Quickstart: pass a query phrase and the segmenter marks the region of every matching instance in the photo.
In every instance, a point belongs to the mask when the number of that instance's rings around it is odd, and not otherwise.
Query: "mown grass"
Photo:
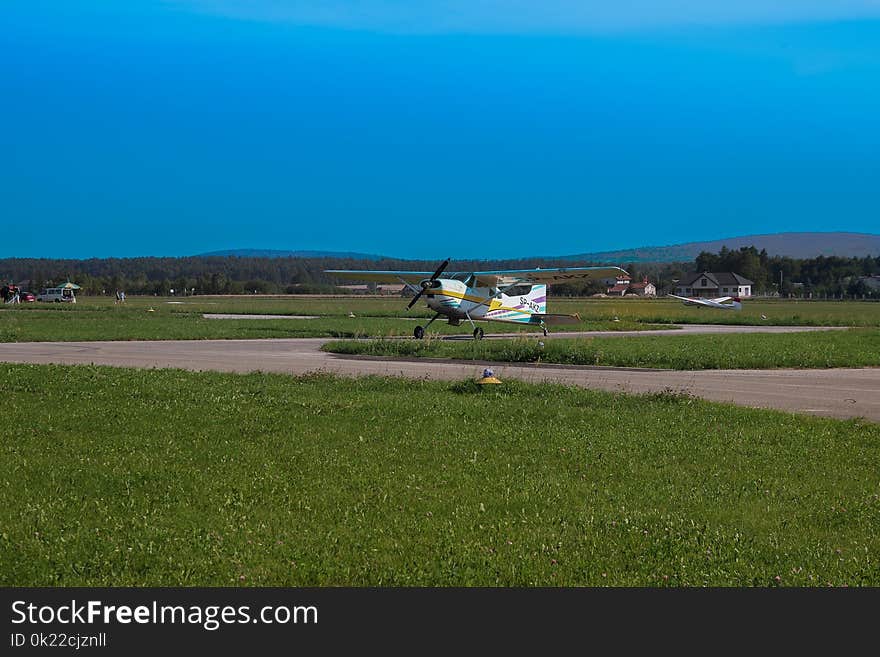
[[[532,338],[475,341],[413,340],[381,340],[334,341],[323,344],[322,349],[332,353],[398,357],[448,358],[490,361],[678,369],[684,370],[719,369],[814,368],[880,366],[880,331],[873,329],[840,330],[779,334],[752,334],[657,336],[648,335],[635,338],[558,338],[543,340]]]
[[[239,339],[327,337],[352,338],[368,336],[409,335],[416,323],[387,318],[360,317],[353,319],[342,317],[331,317],[316,319],[228,319],[216,320],[203,318],[201,313],[179,313],[161,309],[152,313],[128,308],[108,311],[54,311],[20,313],[14,316],[8,313],[0,317],[0,342],[50,341],[142,340]]]
[[[116,305],[107,297],[82,297],[76,305],[39,303],[0,308],[0,342],[37,341],[275,338],[280,337],[335,337],[340,338],[410,336],[417,323],[424,324],[433,314],[420,304],[409,311],[405,310],[406,300],[398,297],[189,297],[185,299],[150,297],[130,297],[124,305]],[[674,323],[710,323],[714,324],[866,326],[880,327],[880,303],[860,302],[812,302],[748,301],[743,312],[730,312],[684,306],[675,300],[613,299],[577,299],[551,298],[549,304],[550,313],[580,314],[582,323],[561,328],[574,331],[599,330],[645,330],[668,327]],[[209,320],[201,317],[205,313],[228,313],[320,316],[316,319]],[[537,328],[493,322],[481,324],[487,332],[522,333],[533,334],[541,332]],[[441,320],[431,324],[430,332],[440,334],[470,334],[470,325],[453,327]]]
[[[695,324],[770,325],[880,327],[880,303],[867,301],[818,301],[745,299],[742,311],[727,311],[694,306],[685,306],[677,300],[665,298],[653,299],[626,298],[618,299],[552,299],[551,291],[552,312],[577,313],[594,321],[602,321],[616,317],[623,322],[666,324]]]
[[[416,382],[392,379],[345,379],[54,366],[1,365],[0,384],[8,411],[0,439],[0,585],[355,585],[604,585],[671,586],[880,585],[880,425],[813,418],[720,405],[671,394],[634,397],[558,386],[511,383],[485,390],[472,383]]]
[[[29,304],[0,310],[0,342],[50,341],[141,340],[228,339],[324,337],[344,338],[410,336],[418,323],[425,324],[429,314],[422,309],[406,313],[403,299],[300,299],[206,298],[195,297],[199,301],[173,302],[152,298],[134,298],[119,306],[103,298],[84,298],[74,305],[60,304]],[[583,322],[577,330],[626,330],[655,328],[648,324],[632,322],[616,322],[609,320]],[[262,314],[320,316],[316,319],[205,319],[203,313]],[[442,334],[470,334],[470,326],[453,327],[438,321],[431,325],[431,331]],[[490,331],[510,333],[541,331],[537,328],[492,322]]]

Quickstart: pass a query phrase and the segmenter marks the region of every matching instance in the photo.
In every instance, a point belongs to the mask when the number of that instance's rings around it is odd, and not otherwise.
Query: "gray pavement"
[[[615,331],[613,330],[573,332],[553,331],[546,338],[608,337],[644,337],[668,335],[714,335],[750,333],[759,333],[782,334],[800,332],[811,332],[835,330],[845,330],[849,327],[784,326],[755,326],[680,324],[667,329]],[[515,336],[509,333],[486,334],[483,338],[498,339],[496,338],[527,337],[543,338],[541,332],[533,330],[529,333],[520,333]],[[466,327],[465,333],[442,336],[448,340],[469,340],[473,337]]]
[[[318,319],[320,316],[310,315],[285,315],[263,314],[241,314],[219,313],[206,313],[201,316],[206,319],[236,319],[255,320],[276,319],[307,320]]]
[[[486,365],[482,363],[429,359],[398,360],[332,355],[319,350],[326,339],[216,340],[0,343],[0,361],[26,363],[93,364],[100,365],[237,372],[263,371],[295,374],[325,372],[348,376],[368,374],[451,380],[477,377]],[[500,379],[516,379],[534,382],[557,382],[613,391],[639,393],[671,390],[690,394],[710,400],[840,418],[862,417],[880,423],[880,368],[809,370],[725,370],[683,371],[493,363],[491,367]],[[790,332],[794,327],[713,327],[701,331],[698,326],[675,330],[675,334],[738,332]]]

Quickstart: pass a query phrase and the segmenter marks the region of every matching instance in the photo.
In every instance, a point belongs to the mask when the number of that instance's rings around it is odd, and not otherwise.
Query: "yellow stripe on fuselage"
[[[491,300],[488,298],[483,298],[465,294],[457,291],[440,288],[440,290],[427,292],[430,294],[448,296],[477,303],[485,303]]]
[[[453,297],[461,300],[465,300],[484,305],[491,303],[492,298],[483,298],[465,294],[452,290],[447,290],[442,288],[438,291],[432,291],[427,294]],[[534,314],[532,312],[522,309],[500,306],[488,309],[491,311],[509,311],[522,313],[528,315]]]

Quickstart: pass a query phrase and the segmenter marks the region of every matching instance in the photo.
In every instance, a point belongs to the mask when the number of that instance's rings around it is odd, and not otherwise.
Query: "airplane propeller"
[[[434,273],[429,279],[421,281],[420,286],[422,287],[407,306],[407,310],[412,308],[422,295],[443,272],[451,261],[448,258],[442,262]]]

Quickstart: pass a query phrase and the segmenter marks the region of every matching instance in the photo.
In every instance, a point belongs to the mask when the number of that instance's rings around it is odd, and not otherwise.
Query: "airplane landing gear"
[[[427,327],[431,325],[431,324],[442,314],[438,313],[423,327],[419,325],[415,327],[413,334],[415,338],[420,340],[424,338]]]
[[[484,330],[480,327],[476,327],[473,332],[473,336],[475,340],[480,340],[483,338],[484,334]]]

